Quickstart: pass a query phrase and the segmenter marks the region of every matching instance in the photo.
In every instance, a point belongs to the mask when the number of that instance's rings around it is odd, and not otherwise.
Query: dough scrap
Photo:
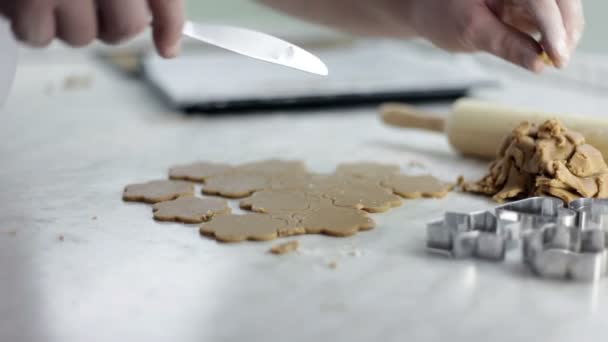
[[[226,242],[239,242],[247,240],[258,241],[265,241],[279,238],[278,231],[287,225],[285,221],[269,215],[254,213],[250,213],[243,215],[222,215],[213,217],[211,221],[201,224],[200,231],[201,235],[211,236],[219,241]]]
[[[299,242],[297,241],[289,241],[291,242],[282,243],[271,247],[270,252],[271,253],[277,255],[282,255],[294,252],[299,248]]]
[[[345,175],[353,177],[379,181],[393,175],[400,173],[400,166],[395,164],[384,164],[369,162],[358,162],[356,163],[344,163],[339,165],[336,170],[336,173],[340,175]]]
[[[194,184],[182,181],[162,180],[158,180],[145,183],[135,184],[126,186],[123,193],[123,201],[142,202],[152,204],[160,202],[173,200],[183,196],[194,196]]]
[[[204,222],[210,220],[213,216],[223,214],[229,214],[231,210],[226,200],[215,198],[207,198],[203,199],[194,197],[181,197],[173,201],[157,203],[153,207],[153,211],[154,219],[161,221],[170,221],[195,224]]]
[[[227,164],[203,162],[198,162],[184,165],[180,165],[170,168],[169,173],[169,178],[176,180],[184,180],[196,182],[205,182],[208,178],[232,172],[235,168],[232,166]]]
[[[453,185],[443,183],[435,177],[429,175],[413,176],[400,174],[398,175],[394,175],[383,181],[382,180],[382,185],[393,190],[394,193],[408,199],[414,199],[424,197],[442,198],[446,196],[453,187]]]
[[[586,143],[584,137],[578,132],[569,131],[558,120],[549,120],[537,127],[527,122],[520,123],[505,140],[499,151],[499,156],[490,166],[488,174],[477,182],[461,184],[462,191],[485,194],[492,197],[499,202],[532,196],[546,195],[560,198],[568,202],[583,197],[605,198],[608,194],[608,167],[599,150]]]

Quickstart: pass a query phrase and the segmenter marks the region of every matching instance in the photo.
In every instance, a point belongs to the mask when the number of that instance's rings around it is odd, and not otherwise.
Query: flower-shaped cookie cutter
[[[495,209],[498,224],[500,228],[506,230],[508,234],[508,245],[513,248],[517,246],[522,238],[522,234],[542,228],[547,224],[556,224],[569,227],[576,225],[577,216],[577,212],[571,209],[565,207],[564,202],[558,198],[542,197],[533,197],[501,205]]]
[[[475,257],[490,260],[502,260],[505,258],[508,234],[498,226],[496,216],[491,212],[485,211],[468,214],[452,212],[446,213],[443,219],[432,222],[427,227],[427,249],[429,252],[457,258]]]
[[[525,263],[537,274],[544,277],[557,278],[566,278],[583,281],[595,281],[608,275],[608,199],[598,199],[582,198],[569,203],[569,208],[577,213],[575,224],[570,226],[562,223],[546,225],[540,229],[523,234],[523,258]]]
[[[476,257],[498,261],[504,260],[507,252],[521,243],[522,258],[524,263],[536,274],[542,277],[570,279],[584,281],[594,281],[608,275],[608,199],[581,199],[571,202],[567,209],[560,199],[544,197],[535,197],[514,202],[497,207],[494,213],[489,211],[467,214],[447,212],[442,220],[431,222],[427,227],[427,249],[432,252],[460,258],[467,257]]]

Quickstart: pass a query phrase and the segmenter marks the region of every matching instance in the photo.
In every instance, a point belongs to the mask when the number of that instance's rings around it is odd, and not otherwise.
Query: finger
[[[80,0],[76,1],[63,1],[57,8],[55,12],[57,33],[58,38],[73,46],[82,46],[87,45],[93,41],[97,36],[97,29],[96,8],[93,0]]]
[[[578,0],[557,0],[557,3],[561,11],[569,46],[573,50],[577,47],[583,33],[585,24],[584,13],[582,1]]]
[[[0,2],[0,16],[1,16],[5,17],[8,21],[13,16],[16,5],[15,1],[4,1]]]
[[[551,58],[557,67],[562,67],[568,64],[570,56],[570,49],[568,46],[566,32],[560,9],[554,0],[530,0],[525,2],[532,16],[535,20],[542,37],[541,44],[547,53]]]
[[[110,44],[117,44],[136,36],[149,26],[149,11],[146,0],[98,0],[98,24],[99,38],[103,41]]]
[[[27,44],[37,47],[41,47],[49,45],[55,37],[56,30],[55,25],[55,19],[54,14],[55,2],[46,0],[33,0],[29,1],[22,1],[16,2],[12,19],[12,27],[16,37],[21,41]]]
[[[179,0],[148,0],[153,17],[153,31],[155,44],[160,55],[166,58],[176,57],[179,53],[183,27],[184,23],[184,9],[183,1]]]
[[[489,9],[485,9],[473,17],[477,20],[469,30],[475,33],[469,38],[476,48],[489,53],[534,72],[542,72],[544,65],[538,56],[542,53],[542,48],[539,43],[530,36],[500,21]]]

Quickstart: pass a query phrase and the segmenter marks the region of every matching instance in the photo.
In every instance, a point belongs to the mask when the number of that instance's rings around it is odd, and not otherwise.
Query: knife
[[[242,28],[219,25],[196,23],[187,21],[184,26],[183,33],[185,36],[252,58],[292,68],[311,73],[324,76],[328,76],[328,68],[318,57],[295,45],[264,33]]]

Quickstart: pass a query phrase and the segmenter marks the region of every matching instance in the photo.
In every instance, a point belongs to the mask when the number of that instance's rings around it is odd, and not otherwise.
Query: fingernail
[[[557,51],[559,55],[561,60],[560,67],[565,67],[569,63],[570,57],[570,53],[566,43],[565,40],[560,40],[560,41],[557,46]]]
[[[166,53],[166,57],[169,58],[173,58],[177,57],[180,54],[181,50],[181,42],[179,41],[174,44],[174,45],[167,49]]]

